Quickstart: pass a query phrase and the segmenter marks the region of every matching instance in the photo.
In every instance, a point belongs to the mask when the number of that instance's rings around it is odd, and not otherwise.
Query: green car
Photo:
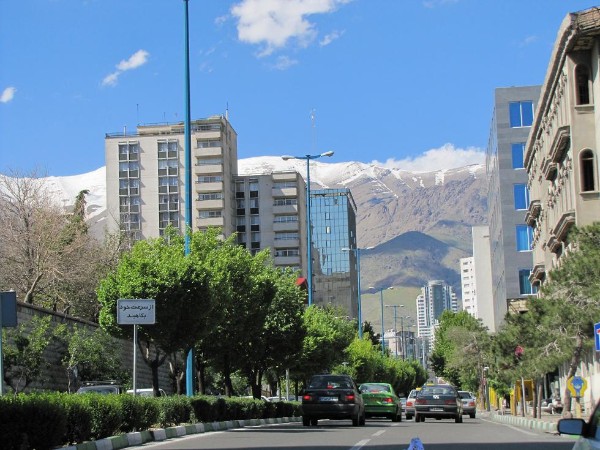
[[[400,398],[396,394],[392,386],[386,383],[362,383],[359,388],[362,395],[365,407],[365,413],[367,417],[386,417],[390,419],[394,422],[398,422],[402,421],[402,406]]]

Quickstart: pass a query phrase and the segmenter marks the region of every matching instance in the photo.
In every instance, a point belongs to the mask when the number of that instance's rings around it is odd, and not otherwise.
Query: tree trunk
[[[206,375],[206,367],[204,363],[197,362],[196,367],[197,367],[197,371],[198,389],[200,394],[205,395],[206,393],[206,383],[205,379]]]
[[[576,337],[576,343],[571,360],[569,366],[569,370],[566,376],[567,380],[572,377],[576,375],[578,367],[581,361],[581,354],[583,347],[583,338],[580,332]],[[570,392],[568,388],[565,383],[563,407],[563,414],[571,411],[571,396]]]
[[[231,370],[229,362],[229,358],[228,355],[224,355],[223,374],[224,378],[225,390],[225,395],[230,398],[233,394],[233,388],[231,378]]]

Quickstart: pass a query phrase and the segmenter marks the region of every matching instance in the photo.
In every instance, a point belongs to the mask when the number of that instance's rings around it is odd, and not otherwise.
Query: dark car
[[[78,389],[76,393],[81,394],[89,393],[108,394],[121,394],[125,392],[124,386],[111,381],[90,381],[88,382],[84,382],[82,386]]]
[[[462,401],[455,387],[448,385],[426,385],[419,391],[415,400],[415,422],[424,422],[426,417],[438,419],[454,419],[456,423],[461,423],[463,411]]]
[[[579,418],[566,418],[558,420],[557,431],[561,434],[580,436],[573,446],[573,450],[587,450],[600,448],[600,402],[598,402],[595,409],[587,422]]]
[[[363,399],[360,391],[350,376],[346,375],[328,375],[316,375],[312,377],[303,393],[301,409],[304,426],[317,425],[319,419],[332,419],[336,420],[351,419],[353,426],[364,425],[366,419]]]
[[[365,407],[365,412],[367,417],[386,417],[395,422],[400,422],[402,419],[402,404],[399,398],[394,391],[393,387],[387,383],[362,383],[359,388],[362,395]]]
[[[476,418],[476,398],[471,392],[467,391],[458,391],[462,401],[463,407],[463,416],[468,414],[470,418]]]

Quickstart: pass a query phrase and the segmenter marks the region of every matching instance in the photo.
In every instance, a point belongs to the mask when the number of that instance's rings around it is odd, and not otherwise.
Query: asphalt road
[[[536,432],[493,422],[481,418],[473,419],[465,417],[462,424],[457,424],[453,421],[428,419],[423,424],[408,420],[398,423],[382,420],[368,420],[365,427],[353,427],[350,421],[319,421],[318,427],[303,427],[301,423],[292,423],[254,427],[194,435],[143,446],[155,449],[193,449],[224,450],[244,449],[249,450],[275,449],[296,450],[402,450],[408,448],[412,438],[420,438],[425,450],[473,450],[477,449],[504,450],[564,450],[571,449],[574,442],[569,438]]]

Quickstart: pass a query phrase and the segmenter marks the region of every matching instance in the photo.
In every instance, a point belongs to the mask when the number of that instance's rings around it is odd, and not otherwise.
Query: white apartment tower
[[[476,285],[474,262],[474,257],[467,257],[465,258],[460,258],[461,292],[462,290],[462,309],[477,319],[477,308]]]
[[[160,236],[169,224],[183,232],[185,225],[185,162],[184,123],[173,124],[139,125],[134,133],[123,132],[106,134],[105,141],[107,208],[110,228],[129,232],[134,239],[141,239]],[[234,207],[233,178],[237,173],[237,134],[224,116],[213,116],[206,119],[195,120],[191,122],[192,179],[193,183],[192,228],[196,230],[212,226],[221,227],[225,236],[234,232]]]

